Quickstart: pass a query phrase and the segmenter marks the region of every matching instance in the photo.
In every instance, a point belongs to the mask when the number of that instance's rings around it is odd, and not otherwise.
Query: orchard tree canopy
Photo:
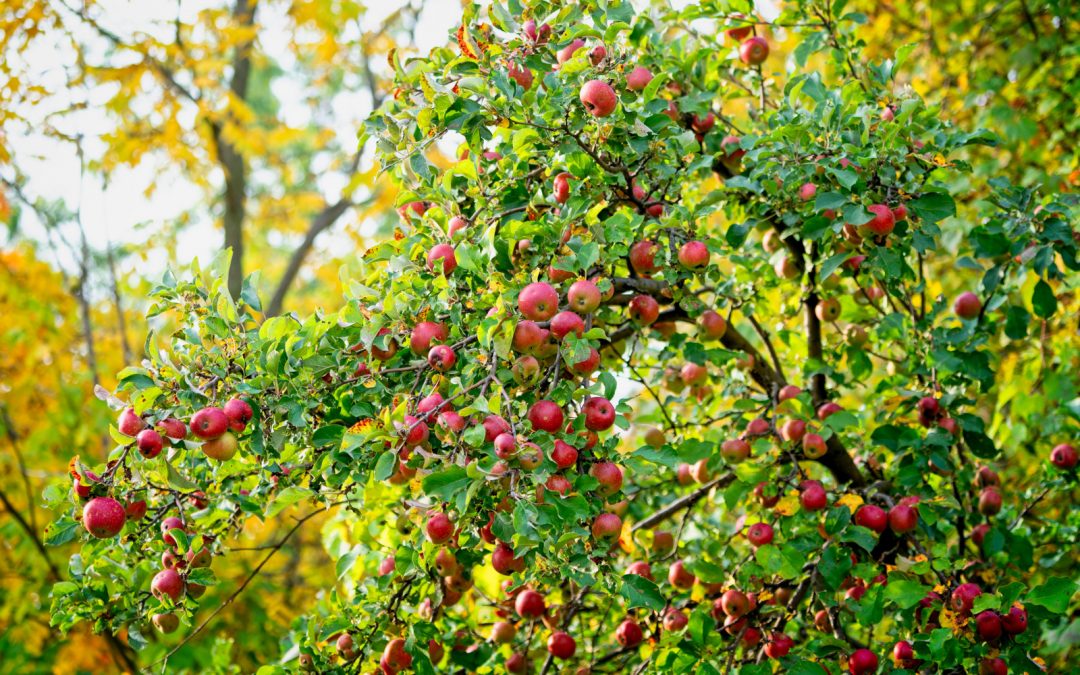
[[[260,570],[310,518],[332,513],[323,535],[337,580],[265,655],[263,672],[682,673],[1066,672],[1077,661],[1077,445],[1080,434],[1077,199],[972,171],[972,161],[996,150],[994,133],[958,124],[904,83],[914,44],[871,59],[859,35],[867,19],[842,0],[789,2],[766,18],[742,2],[656,3],[500,0],[465,7],[453,41],[417,59],[390,52],[395,88],[361,132],[400,187],[395,236],[357,255],[341,270],[345,296],[333,311],[267,316],[251,280],[229,293],[230,255],[164,278],[150,291],[148,317],[171,328],[148,336],[145,360],[120,372],[116,391],[97,390],[117,415],[108,463],[73,457],[70,478],[48,493],[56,513],[44,543],[84,542],[52,596],[52,623],[65,630],[86,622],[155,657],[140,665],[166,671],[174,654],[206,637]],[[214,573],[246,521],[272,519],[293,508],[258,565],[235,580]],[[211,605],[201,600],[207,586],[228,583],[233,592]],[[446,166],[432,161],[436,147],[456,157]]]

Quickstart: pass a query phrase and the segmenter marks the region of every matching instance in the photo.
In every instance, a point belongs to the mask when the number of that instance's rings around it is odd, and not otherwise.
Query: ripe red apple
[[[397,208],[398,213],[402,220],[408,223],[414,215],[418,217],[422,217],[428,208],[427,202],[419,201],[414,201],[402,205]]]
[[[850,675],[866,675],[877,672],[878,666],[878,657],[871,651],[864,648],[855,650],[849,657],[848,662]]]
[[[169,613],[156,613],[152,616],[151,620],[156,629],[163,634],[169,634],[175,632],[179,626],[179,619],[175,614]]]
[[[1005,633],[1009,635],[1015,635],[1023,633],[1027,630],[1028,618],[1027,612],[1022,608],[1014,605],[1007,613],[1001,616],[1002,627]]]
[[[229,421],[229,428],[235,432],[240,432],[244,430],[247,424],[252,418],[254,413],[250,404],[245,400],[238,398],[233,398],[226,402],[222,409]]]
[[[570,309],[582,315],[587,315],[597,310],[601,302],[602,298],[600,290],[594,282],[589,280],[578,280],[571,285],[567,292],[567,299]]]
[[[909,642],[901,640],[895,644],[892,653],[892,659],[896,668],[901,668],[910,670],[916,668],[916,661],[914,658],[914,651],[912,646]]]
[[[671,606],[665,613],[663,619],[663,627],[665,631],[672,632],[682,631],[688,624],[688,618],[685,613]]]
[[[736,590],[728,590],[720,597],[721,607],[726,615],[738,618],[746,614],[750,609],[750,603],[748,598],[743,592]]]
[[[167,568],[158,572],[153,578],[151,584],[151,590],[154,596],[160,599],[167,596],[174,602],[178,601],[184,591],[184,583],[178,572],[173,568]]]
[[[973,583],[962,583],[951,593],[950,603],[953,610],[962,616],[966,616],[970,614],[974,601],[981,593],[979,586]]]
[[[789,419],[780,427],[780,434],[783,439],[789,442],[800,442],[803,438],[806,432],[806,422],[800,419]]]
[[[818,511],[827,507],[828,502],[827,493],[819,483],[815,485],[811,485],[803,489],[799,497],[802,508],[808,511]]]
[[[517,446],[515,437],[510,433],[502,433],[493,440],[495,455],[501,459],[509,459],[513,457],[516,452]]]
[[[875,216],[867,223],[864,226],[873,233],[879,235],[887,235],[892,232],[895,226],[895,218],[891,209],[887,206],[883,204],[874,204],[867,207],[867,210]]]
[[[507,657],[504,665],[508,673],[516,674],[525,673],[528,666],[528,662],[525,656],[521,652],[516,652]]]
[[[458,232],[466,229],[469,225],[469,221],[461,216],[453,216],[448,222],[448,234],[452,239],[457,232]]]
[[[753,493],[755,497],[764,508],[773,508],[779,502],[780,496],[779,491],[766,482],[762,481],[755,486]]]
[[[782,402],[788,400],[798,397],[802,392],[800,388],[791,384],[783,386],[778,393],[778,402]]]
[[[993,487],[986,487],[980,493],[978,504],[978,508],[980,513],[987,516],[993,516],[1000,512],[1002,505],[1002,496],[999,490]]]
[[[512,340],[512,346],[514,350],[523,353],[532,353],[543,341],[545,337],[545,330],[533,321],[527,319],[518,322],[515,327],[514,334]]]
[[[529,409],[527,413],[527,417],[534,429],[555,433],[559,432],[562,428],[564,421],[564,417],[562,409],[555,402],[548,400],[540,400],[533,404]]]
[[[497,573],[508,576],[524,570],[524,560],[516,556],[512,548],[504,542],[498,542],[495,547],[491,555],[491,561],[492,567]]]
[[[646,295],[638,295],[633,298],[629,304],[628,312],[632,321],[641,326],[648,326],[653,324],[659,316],[659,306],[656,300],[650,296]]]
[[[410,348],[413,353],[417,355],[425,355],[430,351],[433,342],[443,343],[449,338],[449,333],[447,329],[443,324],[429,321],[424,321],[415,325],[410,337]]]
[[[694,240],[684,243],[678,253],[678,260],[685,268],[692,269],[702,267],[707,265],[709,261],[709,252],[707,247],[703,242]]]
[[[594,520],[591,530],[594,539],[603,540],[617,539],[621,533],[622,527],[622,521],[620,517],[613,513],[602,513]]]
[[[177,517],[173,516],[163,519],[160,525],[160,529],[162,534],[162,539],[169,547],[178,545],[175,539],[169,532],[176,529],[182,530],[186,530],[183,521]]]
[[[456,355],[453,349],[447,345],[436,345],[431,348],[428,353],[427,360],[430,367],[437,372],[444,373],[450,370],[456,364]]]
[[[817,188],[815,184],[811,182],[806,182],[800,186],[798,193],[799,197],[802,201],[809,201],[815,197]]]
[[[840,317],[841,311],[841,306],[838,300],[834,298],[827,298],[819,301],[815,308],[815,314],[819,320],[827,322],[834,322]]]
[[[827,447],[826,442],[822,436],[816,433],[808,433],[803,436],[802,443],[803,451],[805,456],[810,459],[816,459],[825,455],[827,451]]]
[[[84,506],[82,519],[84,527],[93,537],[101,539],[116,536],[122,529],[127,516],[124,507],[117,500],[107,497],[97,497],[92,499]]]
[[[198,411],[192,416],[190,426],[192,434],[203,440],[208,440],[220,437],[227,431],[229,422],[227,415],[221,408],[213,407],[207,407]]]
[[[558,294],[552,286],[544,282],[535,282],[525,286],[518,294],[518,310],[527,318],[534,321],[546,321],[552,318],[558,310]]]
[[[785,634],[773,632],[770,637],[764,649],[767,656],[773,659],[778,659],[787,655],[790,650],[794,645],[794,641]]]
[[[576,38],[569,44],[557,53],[557,60],[559,64],[566,63],[577,51],[585,46],[584,40],[580,38]]]
[[[553,181],[553,196],[557,204],[564,204],[568,201],[570,192],[570,182],[571,174],[565,172],[557,174]]]
[[[716,118],[714,113],[710,111],[704,117],[694,114],[691,121],[691,128],[699,137],[698,141],[702,140],[703,135],[712,130],[715,125]]]
[[[616,493],[621,489],[623,481],[623,474],[622,469],[612,462],[602,461],[593,464],[590,470],[590,475],[600,483],[596,490],[601,496],[609,496]]]
[[[585,326],[584,322],[578,314],[572,311],[565,310],[558,313],[551,319],[550,330],[551,334],[557,339],[562,340],[567,334],[574,333],[578,338],[584,334]]]
[[[889,510],[888,517],[889,525],[896,534],[901,535],[913,531],[917,527],[918,519],[918,512],[911,506],[903,504],[898,504]]]
[[[342,633],[335,642],[335,646],[338,653],[344,661],[349,662],[355,660],[358,656],[354,639],[349,633]]]
[[[554,658],[562,660],[567,660],[573,657],[576,651],[576,644],[574,640],[570,635],[563,631],[555,631],[549,637],[547,643],[547,650]]]
[[[721,148],[725,153],[727,159],[731,162],[738,162],[745,154],[745,150],[741,149],[741,139],[733,135],[728,135],[721,141]]]
[[[895,221],[900,222],[906,220],[908,213],[906,206],[901,204],[892,209]]]
[[[653,76],[650,70],[641,66],[636,66],[626,77],[626,85],[629,90],[634,91],[642,91],[652,81]]]
[[[1002,658],[996,657],[986,657],[981,660],[979,666],[979,675],[1007,675],[1008,669],[1006,662]]]
[[[456,255],[454,247],[449,244],[441,243],[432,247],[427,256],[427,266],[428,270],[434,273],[448,276],[456,269],[457,265]]]
[[[769,54],[769,46],[766,40],[758,35],[745,40],[740,44],[739,51],[740,60],[749,65],[758,65],[764,62]]]
[[[575,363],[571,364],[571,370],[578,375],[589,375],[599,367],[601,359],[599,351],[596,348],[590,347],[588,356],[584,359]]]
[[[1072,446],[1068,444],[1059,444],[1051,451],[1050,460],[1053,465],[1059,469],[1064,470],[1070,470],[1076,467],[1078,462],[1078,454],[1076,449]]]
[[[157,456],[162,451],[163,445],[163,440],[159,433],[153,429],[142,429],[136,437],[136,445],[139,451],[145,458],[150,459]]]
[[[159,423],[157,428],[167,437],[174,440],[183,440],[187,435],[187,428],[185,424],[179,420],[172,418],[167,418]]]
[[[586,400],[582,407],[582,412],[585,418],[585,425],[586,429],[597,432],[606,430],[612,427],[615,421],[616,413],[614,406],[606,398],[594,396]]]
[[[136,414],[133,408],[129,407],[124,409],[118,417],[117,426],[121,434],[131,437],[135,437],[146,425],[143,419]]]
[[[386,348],[381,348],[373,344],[371,348],[371,353],[373,357],[380,361],[386,361],[392,358],[397,353],[398,347],[397,341],[392,338],[385,338]],[[382,336],[389,335],[390,331],[386,328],[383,328],[378,331],[377,336]]]
[[[658,269],[655,260],[655,255],[658,249],[658,245],[655,242],[648,240],[636,242],[630,249],[629,254],[629,259],[631,267],[639,274],[646,275],[653,273]]]
[[[145,515],[147,511],[147,504],[145,500],[134,500],[128,502],[125,506],[125,515],[128,520],[141,520]]]
[[[508,77],[514,81],[526,91],[530,89],[534,80],[534,76],[531,70],[515,61],[511,60],[508,66],[507,71]]]
[[[875,505],[869,504],[864,504],[857,509],[853,518],[856,525],[862,526],[872,530],[880,534],[888,527],[888,516],[885,510]]]
[[[644,637],[643,632],[639,624],[628,618],[623,621],[616,629],[616,641],[625,648],[631,648],[636,647],[643,641]]]
[[[832,415],[842,411],[843,409],[840,405],[834,402],[827,402],[818,407],[816,414],[819,420],[823,421]]]
[[[651,567],[646,561],[636,561],[627,566],[626,574],[632,574],[641,576],[652,581],[653,577]]]
[[[962,319],[974,319],[978,317],[982,307],[981,302],[977,295],[970,291],[960,294],[955,300],[953,306],[953,310],[956,315]]]
[[[428,440],[430,431],[426,423],[412,415],[405,415],[403,422],[398,426],[399,430],[404,436],[404,445],[410,448],[415,447],[424,443]]]
[[[380,661],[380,665],[385,675],[395,675],[401,671],[407,669],[412,665],[413,657],[406,651],[405,640],[401,638],[394,638],[387,643]]]
[[[231,431],[227,431],[219,437],[204,442],[201,447],[202,452],[209,458],[219,461],[226,461],[232,458],[236,454],[238,447],[238,442],[236,437]]]
[[[517,630],[513,623],[505,621],[499,621],[493,624],[491,632],[491,640],[497,644],[511,644],[516,636]]]
[[[515,610],[518,615],[524,619],[534,619],[543,616],[546,612],[546,606],[544,598],[541,594],[534,590],[530,589],[526,589],[517,594],[515,601]]]
[[[1001,617],[994,610],[985,610],[976,615],[974,619],[975,623],[975,632],[979,639],[985,642],[992,642],[997,640],[1002,636],[1003,629]]]
[[[568,469],[578,462],[578,449],[563,441],[555,441],[555,446],[551,453],[551,459],[559,469]]]
[[[696,581],[696,577],[686,568],[683,560],[678,560],[669,565],[668,579],[669,583],[676,588],[684,590],[690,590]]]
[[[744,15],[740,13],[733,13],[728,17],[732,22],[732,27],[725,29],[725,35],[736,41],[742,41],[750,35],[753,29],[753,22],[745,19]]]
[[[453,535],[454,529],[452,521],[445,513],[437,512],[429,517],[425,526],[425,532],[429,540],[435,544],[443,544],[450,540]]]
[[[701,316],[699,320],[700,327],[705,336],[709,339],[717,340],[722,338],[726,332],[727,324],[726,320],[718,313],[712,310],[706,310]]]
[[[653,535],[652,551],[662,554],[667,553],[674,549],[675,544],[674,539],[674,535],[670,532],[662,530],[656,530]]]
[[[721,456],[729,463],[738,463],[743,461],[750,456],[752,449],[748,442],[740,438],[728,439],[721,444]]]
[[[787,279],[794,279],[799,277],[801,273],[799,268],[793,259],[785,255],[774,264],[774,271],[780,278]]]
[[[695,363],[690,362],[683,365],[680,371],[680,378],[685,385],[695,385],[704,383],[708,377],[708,373],[705,367]]]
[[[606,117],[614,111],[618,101],[616,94],[610,85],[600,80],[590,80],[583,85],[579,94],[579,99],[589,113],[596,117]]]

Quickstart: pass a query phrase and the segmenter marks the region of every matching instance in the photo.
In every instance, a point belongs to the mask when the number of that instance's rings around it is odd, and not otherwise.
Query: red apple
[[[437,512],[429,517],[425,526],[425,532],[429,540],[435,544],[443,544],[450,540],[454,532],[453,523],[445,513]]]
[[[428,270],[434,273],[448,276],[456,269],[457,265],[456,255],[454,247],[449,244],[441,243],[432,247],[427,256],[427,266]]]
[[[890,208],[883,204],[874,204],[867,207],[867,210],[875,216],[867,223],[864,226],[873,233],[879,235],[887,235],[892,232],[895,226],[895,218]]]
[[[515,611],[522,619],[534,619],[543,616],[546,612],[546,606],[544,598],[541,594],[534,590],[527,589],[519,592],[515,600]]]
[[[864,504],[857,509],[854,515],[854,521],[856,525],[862,526],[881,534],[889,525],[888,515],[885,510],[877,506],[870,504]]]
[[[551,334],[557,339],[562,340],[567,334],[574,333],[579,338],[584,334],[585,328],[584,322],[578,314],[572,311],[566,310],[558,313],[551,319],[550,328]]]
[[[157,456],[162,451],[163,445],[163,440],[158,432],[153,429],[142,429],[136,437],[136,445],[139,451],[145,458],[149,459]]]
[[[679,589],[686,590],[691,589],[696,581],[696,577],[686,568],[683,560],[679,560],[672,563],[669,568],[668,580],[671,585]]]
[[[215,407],[206,407],[196,412],[192,417],[190,425],[192,434],[203,440],[215,439],[223,435],[228,430],[229,420],[223,409]]]
[[[709,261],[709,252],[707,247],[703,242],[694,240],[684,243],[678,253],[678,261],[685,267],[691,269],[702,267],[707,265]]]
[[[561,430],[564,422],[564,417],[562,409],[555,403],[549,400],[540,400],[533,404],[529,409],[527,413],[527,417],[534,429],[555,433]]]
[[[567,295],[568,304],[571,309],[580,314],[586,315],[596,311],[600,305],[602,298],[601,292],[595,283],[589,280],[580,280],[573,283],[568,290]]]
[[[764,62],[769,54],[769,46],[766,40],[758,35],[745,40],[740,44],[739,51],[740,60],[749,65],[758,65]]]
[[[589,113],[596,117],[606,117],[614,111],[618,101],[616,94],[610,85],[600,80],[590,80],[583,85],[579,94],[579,99]]]
[[[219,461],[226,461],[232,458],[236,454],[238,447],[238,442],[235,435],[230,431],[228,431],[218,437],[204,442],[201,447],[202,452],[209,458]]]
[[[534,321],[546,321],[552,318],[558,310],[558,295],[553,287],[543,282],[534,282],[523,288],[518,295],[518,309],[525,317]]]
[[[870,650],[863,648],[855,651],[850,655],[848,660],[849,670],[852,675],[866,675],[877,672],[878,666],[878,657]]]
[[[449,338],[449,333],[447,329],[443,324],[429,321],[424,321],[415,325],[410,337],[410,348],[413,353],[417,355],[425,355],[430,351],[433,342],[443,343]]]
[[[576,651],[576,644],[573,638],[565,632],[561,631],[555,631],[549,637],[547,643],[547,650],[555,659],[566,660],[572,658]]]
[[[626,77],[626,85],[629,90],[634,91],[642,91],[652,81],[653,77],[651,71],[644,67],[640,66],[636,66]]]
[[[629,255],[630,266],[639,274],[646,275],[650,274],[658,269],[655,260],[655,255],[658,249],[658,245],[654,241],[644,240],[636,243],[630,248]]]
[[[118,417],[117,426],[121,434],[131,437],[135,437],[146,425],[143,419],[136,414],[133,408],[129,407],[124,409]]]
[[[966,319],[970,320],[978,317],[982,308],[981,302],[977,295],[972,292],[964,292],[955,299],[953,306],[953,310],[956,315],[962,319]]]
[[[616,629],[616,641],[625,648],[630,648],[637,647],[644,640],[644,634],[639,624],[628,618],[623,621]]]
[[[117,500],[107,497],[97,497],[92,499],[84,506],[82,518],[84,527],[93,537],[101,539],[116,536],[122,529],[127,516],[125,509]]]
[[[184,591],[184,582],[177,571],[173,568],[167,568],[158,572],[151,581],[151,590],[153,595],[160,599],[167,596],[175,603],[179,600]]]
[[[1059,444],[1051,451],[1050,460],[1053,465],[1059,469],[1064,470],[1070,470],[1076,467],[1078,462],[1078,454],[1076,449],[1072,446],[1068,444]]]
[[[629,305],[629,317],[637,324],[643,326],[648,326],[653,324],[657,319],[659,315],[659,306],[656,300],[650,296],[646,295],[636,295],[631,301]]]

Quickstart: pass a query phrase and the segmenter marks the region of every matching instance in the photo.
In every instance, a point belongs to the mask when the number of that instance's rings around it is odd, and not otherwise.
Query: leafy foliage
[[[179,567],[189,589],[175,600],[148,588],[169,555],[230,557],[226,541],[250,519],[269,521],[299,504],[308,509],[267,552],[267,560],[311,517],[331,511],[324,536],[338,582],[283,640],[284,663],[331,673],[410,662],[415,672],[434,672],[443,662],[471,672],[500,672],[521,659],[543,673],[557,660],[599,672],[824,672],[861,664],[868,644],[883,665],[902,640],[916,660],[949,670],[1059,668],[1075,659],[1075,470],[1050,449],[1076,439],[1077,343],[1072,306],[1077,270],[1076,199],[973,174],[968,152],[994,144],[993,135],[952,125],[935,105],[897,85],[909,48],[886,60],[865,58],[856,34],[867,18],[838,3],[795,2],[769,23],[735,2],[638,12],[619,0],[508,3],[466,7],[456,44],[413,59],[392,56],[397,94],[367,123],[385,169],[401,184],[399,228],[343,271],[345,300],[337,311],[266,318],[250,279],[235,299],[226,286],[229,257],[164,280],[150,293],[150,317],[169,317],[168,332],[151,336],[145,362],[121,372],[107,402],[119,413],[129,406],[150,427],[176,418],[193,424],[197,412],[248,401],[254,417],[213,433],[166,441],[164,453],[144,459],[118,424],[108,465],[72,467],[91,496],[148,500],[148,515],[128,522],[119,538],[84,539],[68,580],[53,588],[53,623],[67,629],[85,622],[126,633],[132,646],[147,647],[151,616],[179,616],[182,647],[231,604],[204,605],[191,589],[219,581],[206,567]],[[752,65],[729,31],[749,28],[760,37],[786,31],[793,45],[787,73],[778,54]],[[83,498],[54,489],[51,542],[74,536]],[[595,280],[577,323],[551,306],[576,307],[571,284]],[[594,80],[611,87],[616,106],[603,116],[608,100],[580,93]],[[531,620],[523,600],[531,590],[545,596],[544,620]],[[510,645],[487,637],[495,620],[518,624]],[[570,661],[548,640],[564,630],[577,641]],[[453,148],[456,164],[437,166],[428,153],[439,144]],[[233,432],[240,452],[222,462],[213,458]],[[653,75],[646,86],[627,84],[636,66]],[[644,645],[627,638],[626,619],[645,631]],[[1025,630],[1001,619],[1024,614]],[[769,524],[763,540],[750,527]]]

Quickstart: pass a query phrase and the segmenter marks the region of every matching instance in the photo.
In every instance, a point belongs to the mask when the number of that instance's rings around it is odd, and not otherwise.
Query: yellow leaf
[[[850,511],[853,512],[865,502],[859,495],[852,493],[846,493],[837,500],[837,504],[840,505],[847,506]]]
[[[799,509],[799,504],[798,493],[792,490],[789,494],[781,499],[774,508],[775,513],[785,516],[789,516],[795,514]]]

